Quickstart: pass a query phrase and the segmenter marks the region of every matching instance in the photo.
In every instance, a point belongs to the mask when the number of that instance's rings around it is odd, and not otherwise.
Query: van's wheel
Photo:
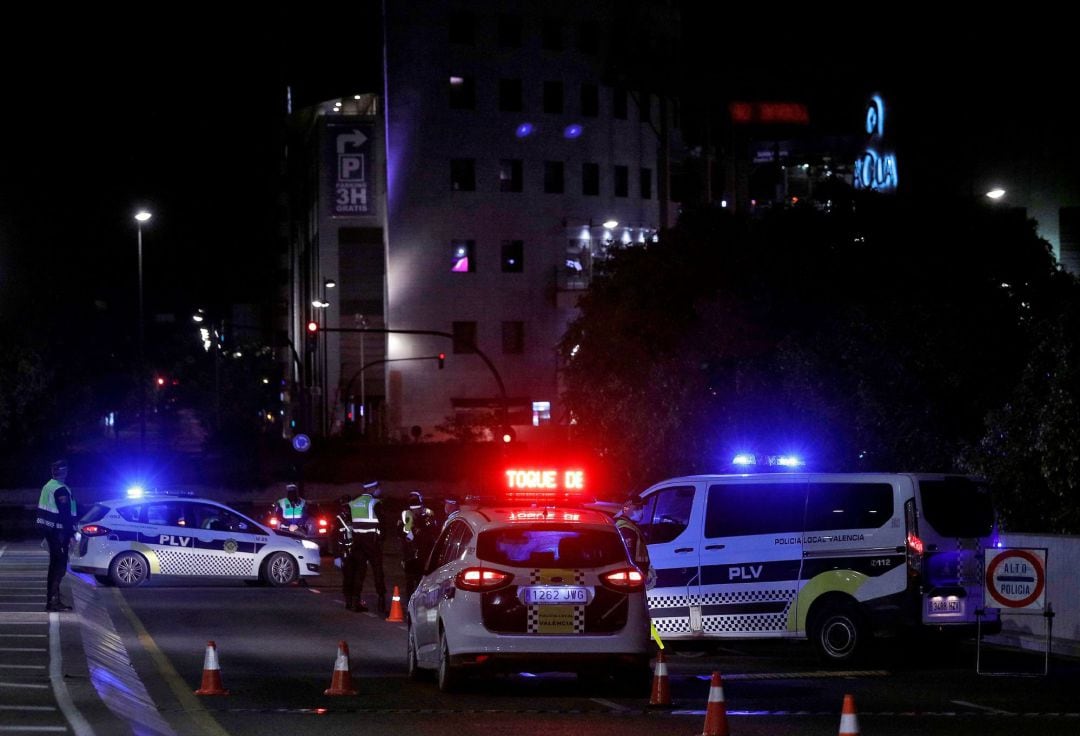
[[[113,583],[120,587],[136,587],[149,578],[149,566],[147,560],[137,552],[127,551],[119,554],[111,561],[109,569],[109,577]]]
[[[856,604],[844,601],[827,603],[824,608],[814,615],[810,633],[811,640],[821,659],[828,664],[838,665],[851,663],[859,658],[864,651],[869,633],[865,618]]]
[[[282,587],[292,583],[300,576],[296,561],[288,554],[284,552],[275,552],[264,562],[264,578],[272,587]]]

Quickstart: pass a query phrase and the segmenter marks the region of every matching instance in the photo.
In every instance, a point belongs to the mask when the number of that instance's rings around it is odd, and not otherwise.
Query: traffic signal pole
[[[377,328],[340,328],[321,327],[319,332],[358,333],[397,334],[428,335],[446,338],[453,341],[455,337],[452,333],[430,330],[420,330]],[[494,378],[498,388],[501,407],[501,424],[505,427],[509,426],[508,398],[502,378],[494,364],[475,344],[467,343],[468,347],[484,362]],[[459,344],[463,342],[459,339]]]

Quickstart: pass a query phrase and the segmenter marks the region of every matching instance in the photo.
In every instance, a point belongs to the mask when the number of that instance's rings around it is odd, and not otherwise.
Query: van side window
[[[694,486],[681,486],[664,489],[650,496],[645,502],[646,513],[642,517],[642,522],[639,526],[648,544],[658,544],[672,541],[688,527],[693,504],[694,494]]]
[[[708,538],[765,534],[794,533],[802,530],[806,487],[803,483],[738,483],[734,484],[717,484],[709,487],[707,500],[704,535]]]
[[[893,497],[892,486],[887,483],[810,483],[809,487],[805,531],[824,531],[840,529],[861,529],[879,528],[892,518],[893,510]]]

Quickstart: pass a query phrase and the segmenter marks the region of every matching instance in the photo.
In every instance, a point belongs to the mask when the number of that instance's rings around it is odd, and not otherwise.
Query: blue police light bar
[[[144,497],[144,490],[140,485],[135,485],[130,487],[126,491],[126,498],[136,499]]]
[[[738,466],[748,466],[756,464],[756,459],[754,455],[750,454],[740,453],[735,456],[732,461],[732,464]]]
[[[796,456],[780,456],[776,458],[776,465],[784,467],[798,467],[804,464],[802,460]]]

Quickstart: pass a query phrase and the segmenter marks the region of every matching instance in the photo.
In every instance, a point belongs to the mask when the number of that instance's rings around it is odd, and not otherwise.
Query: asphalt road
[[[535,733],[558,735],[698,734],[702,731],[711,672],[721,673],[731,734],[837,734],[844,693],[854,694],[863,734],[1080,734],[1080,663],[1054,659],[1049,677],[989,676],[975,674],[975,645],[916,641],[893,642],[878,647],[863,667],[848,671],[823,670],[804,642],[738,643],[712,648],[670,648],[668,659],[673,708],[647,709],[647,696],[628,697],[604,681],[579,681],[573,675],[507,676],[472,683],[460,694],[441,694],[432,682],[411,682],[405,672],[406,631],[404,624],[388,622],[373,613],[359,614],[345,611],[337,571],[324,559],[325,574],[310,585],[276,589],[229,582],[187,583],[153,580],[139,589],[101,588],[91,579],[75,580],[83,606],[100,605],[114,624],[149,699],[167,726],[143,727],[141,733],[264,735],[279,733],[326,736],[341,734],[480,735]],[[331,684],[339,640],[348,642],[355,696],[324,696]],[[984,668],[1013,672],[1042,670],[1040,658],[984,648]],[[227,696],[194,696],[201,682],[206,645],[213,639]],[[395,555],[386,563],[390,585],[403,585]],[[375,608],[370,577],[364,596]]]

